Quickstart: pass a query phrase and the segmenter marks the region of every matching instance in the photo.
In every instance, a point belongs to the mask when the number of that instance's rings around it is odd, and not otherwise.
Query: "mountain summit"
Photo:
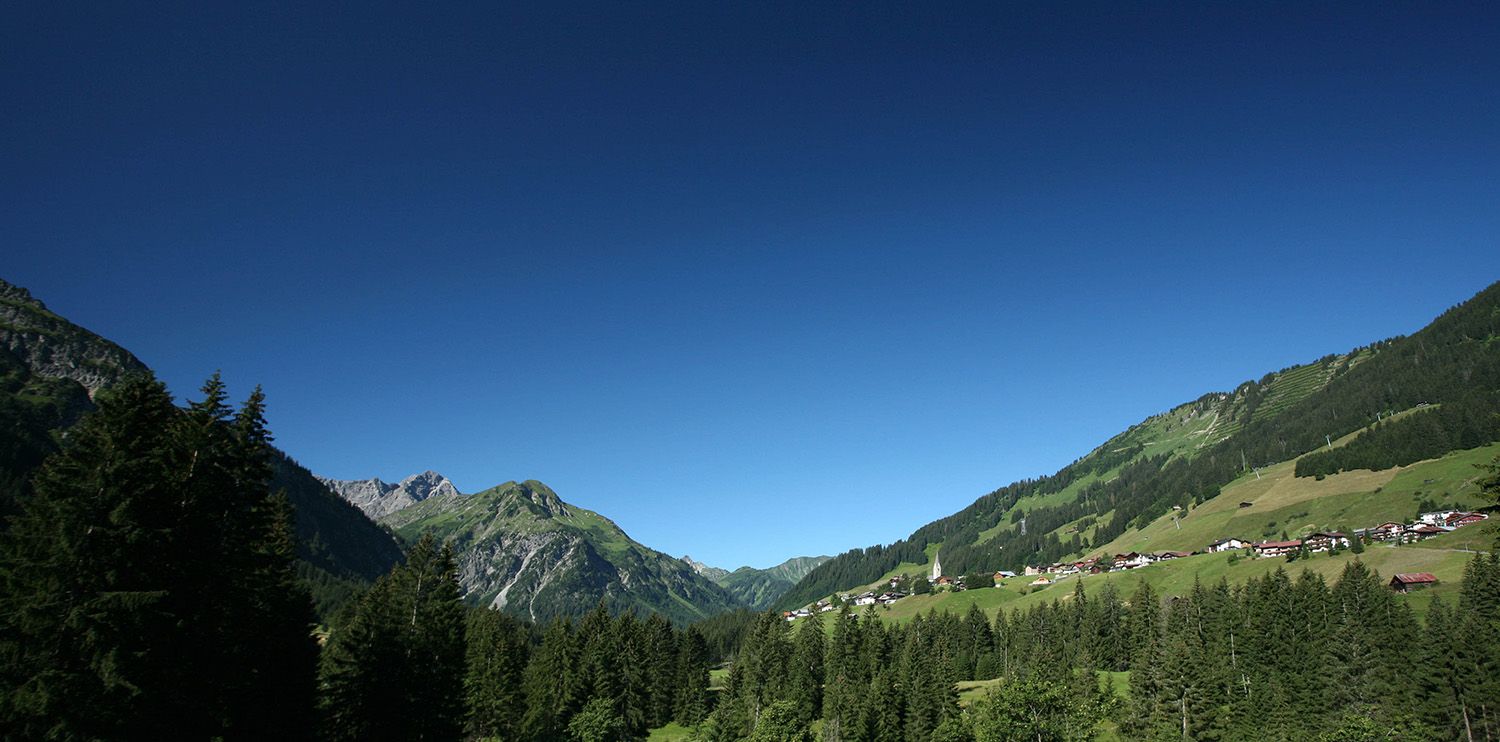
[[[469,600],[537,620],[584,613],[606,598],[615,607],[652,611],[683,622],[708,616],[742,605],[728,591],[681,561],[636,542],[607,517],[566,503],[549,486],[537,481],[509,482],[472,494],[462,494],[445,478],[430,471],[393,485],[373,479],[351,481],[322,479],[329,487],[410,542],[429,532],[454,548],[457,557],[460,582]]]
[[[341,497],[358,507],[371,519],[378,519],[433,496],[461,494],[452,482],[439,473],[430,470],[407,477],[394,485],[375,478],[360,480],[342,480],[318,477],[319,481]]]

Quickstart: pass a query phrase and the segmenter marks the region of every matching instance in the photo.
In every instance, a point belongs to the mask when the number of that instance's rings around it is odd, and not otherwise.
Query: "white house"
[[[1219,552],[1242,550],[1250,546],[1250,542],[1246,540],[1235,538],[1223,538],[1208,545],[1207,551],[1212,553]]]

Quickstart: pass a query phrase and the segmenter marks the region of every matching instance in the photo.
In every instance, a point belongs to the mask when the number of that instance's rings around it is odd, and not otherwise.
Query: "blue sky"
[[[656,3],[541,7],[192,4],[143,8],[7,4],[0,13],[0,276],[28,287],[57,311],[133,350],[183,396],[220,368],[238,396],[263,383],[278,443],[319,474],[394,479],[431,467],[470,492],[511,479],[541,478],[571,502],[603,512],[649,546],[730,567],[892,541],[1014,479],[1050,473],[1145,416],[1273,370],[1414,329],[1500,277],[1500,48],[1494,4],[979,4],[959,6]]]

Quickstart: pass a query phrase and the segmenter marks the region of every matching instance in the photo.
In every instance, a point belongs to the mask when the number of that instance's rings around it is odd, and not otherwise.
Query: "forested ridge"
[[[944,569],[956,574],[980,570],[1019,569],[1029,564],[1045,564],[1108,542],[1129,528],[1143,526],[1177,506],[1184,508],[1215,496],[1222,487],[1253,467],[1289,460],[1324,446],[1328,440],[1366,429],[1385,413],[1435,405],[1441,408],[1415,423],[1400,420],[1365,434],[1353,453],[1331,452],[1298,470],[1302,476],[1353,466],[1407,463],[1458,448],[1471,441],[1489,442],[1498,439],[1494,414],[1500,389],[1500,284],[1493,284],[1465,303],[1452,308],[1413,335],[1381,341],[1343,357],[1329,355],[1316,363],[1326,367],[1327,384],[1286,406],[1262,408],[1264,382],[1245,382],[1235,393],[1241,413],[1236,432],[1189,455],[1143,455],[1140,447],[1106,445],[1051,476],[1017,482],[989,493],[957,513],[927,524],[895,544],[851,550],[816,568],[776,604],[783,608],[799,606],[838,591],[873,582],[903,562],[924,563],[928,545],[941,544]],[[1028,528],[1004,527],[981,542],[981,533],[1020,518],[1016,503],[1029,496],[1057,493],[1088,475],[1113,471],[1113,478],[1082,486],[1071,502],[1033,508],[1025,513]],[[1086,516],[1102,519],[1091,540],[1057,538],[1055,529]],[[1223,395],[1206,395],[1193,404],[1202,406]]]

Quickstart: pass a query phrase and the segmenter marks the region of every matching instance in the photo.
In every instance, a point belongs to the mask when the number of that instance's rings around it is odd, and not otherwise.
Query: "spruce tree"
[[[810,723],[821,715],[826,644],[821,614],[815,612],[801,623],[795,636],[793,652],[788,671],[787,683],[788,697],[804,723]]]
[[[322,679],[325,736],[330,739],[371,740],[455,739],[462,731],[464,706],[465,614],[451,550],[425,535],[408,553],[406,564],[397,567],[361,598],[352,618],[332,636],[324,657]]]
[[[512,617],[492,609],[473,609],[469,611],[466,633],[467,650],[464,689],[467,704],[466,731],[469,737],[511,739],[520,737],[525,704],[522,680],[525,672],[529,646],[524,628]]]
[[[63,450],[44,466],[0,555],[0,643],[6,686],[0,714],[17,736],[258,739],[303,737],[310,729],[315,652],[310,597],[296,579],[289,503],[268,495],[270,434],[265,430],[263,394],[257,389],[237,415],[231,416],[217,375],[204,385],[203,399],[178,412],[161,383],[143,374],[99,395],[99,407],[72,432]]]
[[[6,734],[16,739],[120,738],[170,735],[172,721],[153,712],[180,686],[150,661],[151,653],[173,637],[176,621],[167,609],[170,568],[153,554],[153,544],[173,527],[171,471],[175,462],[170,430],[177,413],[163,385],[143,375],[98,395],[98,408],[73,430],[61,452],[46,461],[0,549],[0,615],[5,686],[0,694]]]
[[[675,674],[674,718],[680,725],[692,727],[701,723],[710,711],[711,698],[709,689],[710,679],[709,666],[710,660],[707,642],[696,628],[690,627],[683,632],[678,644]]]

